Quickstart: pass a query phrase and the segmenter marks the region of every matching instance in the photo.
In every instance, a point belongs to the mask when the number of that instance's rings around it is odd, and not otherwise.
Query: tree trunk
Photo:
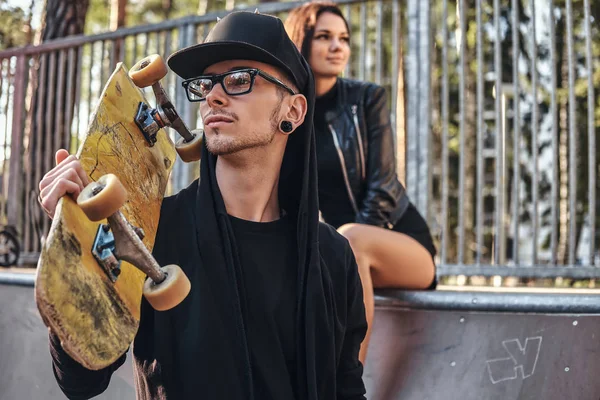
[[[126,16],[126,8],[127,0],[111,0],[110,28],[113,31],[125,26]]]
[[[172,0],[162,0],[162,5],[163,13],[165,20],[168,20],[170,18],[170,14],[172,10],[173,2]]]
[[[77,49],[46,53],[35,57],[30,74],[30,81],[28,89],[28,114],[25,132],[25,205],[24,216],[29,215],[29,219],[25,218],[23,249],[30,252],[39,252],[40,242],[49,228],[49,220],[40,208],[31,206],[35,201],[38,184],[44,173],[54,166],[54,152],[59,148],[69,148],[72,118],[74,106],[78,53],[83,50]],[[86,15],[90,0],[46,0],[40,30],[36,38],[36,44],[59,38],[83,33]]]
[[[208,9],[208,0],[199,0],[198,11],[197,10],[198,15],[204,15],[207,13]]]
[[[111,31],[115,31],[120,28],[125,27],[126,17],[126,10],[127,0],[111,0],[110,28]],[[114,56],[115,63],[120,61],[124,61],[121,56],[121,52],[123,51],[123,46],[124,44],[123,39],[119,38],[113,42],[113,47],[112,51]]]

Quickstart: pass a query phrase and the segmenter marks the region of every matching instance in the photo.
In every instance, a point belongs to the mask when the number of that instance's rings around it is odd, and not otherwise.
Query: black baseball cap
[[[302,57],[294,44],[289,37],[281,20],[275,16],[244,11],[230,13],[218,22],[208,35],[204,43],[193,45],[173,53],[167,60],[169,67],[182,78],[187,79],[202,75],[204,70],[211,65],[223,61],[237,59],[252,60],[266,63],[280,68],[293,80],[297,87],[301,89],[305,86],[308,76]]]

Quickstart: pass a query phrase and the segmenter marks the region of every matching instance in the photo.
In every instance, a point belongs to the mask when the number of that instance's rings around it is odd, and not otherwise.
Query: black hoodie
[[[173,399],[237,399],[259,400],[254,395],[246,332],[246,318],[242,299],[244,290],[233,232],[215,177],[216,157],[204,148],[201,164],[201,178],[176,195],[164,199],[154,251],[154,255],[160,265],[179,264],[192,283],[191,293],[180,305],[166,312],[155,312],[146,301],[142,301],[140,327],[133,344],[133,357],[137,398],[142,400]],[[280,206],[297,221],[298,277],[297,330],[297,378],[295,383],[299,400],[364,399],[365,392],[358,352],[367,328],[360,281],[355,260],[348,242],[332,228],[318,221],[317,170],[313,124],[314,82],[308,64],[302,59],[304,82],[301,92],[307,97],[309,108],[304,123],[290,135],[282,164],[279,185]],[[61,348],[55,336],[51,335],[50,345],[55,375],[62,390],[70,399],[86,399],[105,391],[112,374],[124,361],[125,355],[113,365],[101,371],[88,371],[73,360]]]

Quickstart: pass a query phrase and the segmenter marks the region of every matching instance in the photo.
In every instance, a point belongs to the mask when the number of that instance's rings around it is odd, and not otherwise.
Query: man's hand
[[[86,173],[85,173],[79,160],[74,155],[70,155],[66,149],[61,149],[56,152],[55,159],[57,165],[45,175],[39,183],[39,189],[40,193],[39,200],[40,204],[50,218],[53,218],[58,201],[63,195],[70,194],[75,200],[86,185],[90,183]]]

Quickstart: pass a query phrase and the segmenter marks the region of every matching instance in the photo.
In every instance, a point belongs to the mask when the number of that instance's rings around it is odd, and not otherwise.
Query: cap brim
[[[185,48],[174,53],[167,60],[168,66],[178,75],[184,79],[187,79],[202,75],[207,67],[222,61],[239,59],[242,60],[251,60],[266,63],[281,68],[288,74],[290,78],[296,80],[290,68],[278,59],[266,51],[258,47],[248,43],[232,41],[220,41],[200,44]]]

